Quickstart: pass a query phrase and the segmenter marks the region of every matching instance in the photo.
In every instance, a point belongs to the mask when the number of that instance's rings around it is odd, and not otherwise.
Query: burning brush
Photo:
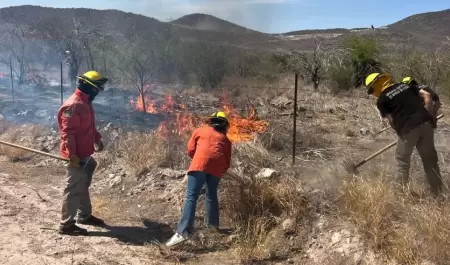
[[[167,138],[169,133],[184,135],[192,132],[197,127],[201,126],[205,119],[189,112],[184,104],[177,103],[171,95],[167,95],[162,103],[158,104],[149,95],[144,98],[140,95],[137,101],[130,101],[136,110],[141,111],[152,114],[164,113],[169,114],[168,120],[161,122],[157,130],[158,134],[163,138]],[[230,125],[227,136],[234,143],[252,141],[256,133],[262,133],[266,131],[268,127],[268,122],[263,120],[258,119],[256,110],[254,106],[250,105],[247,116],[243,117],[239,115],[237,110],[232,107],[225,99],[222,103],[224,111],[228,117]]]

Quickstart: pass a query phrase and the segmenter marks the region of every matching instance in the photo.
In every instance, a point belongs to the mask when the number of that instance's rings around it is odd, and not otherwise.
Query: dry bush
[[[307,205],[307,200],[303,193],[298,187],[294,180],[284,176],[282,180],[270,179],[258,179],[253,176],[249,177],[239,175],[229,174],[225,179],[222,190],[224,195],[222,204],[225,214],[230,221],[237,229],[237,235],[236,248],[240,256],[243,261],[255,260],[267,258],[271,251],[267,246],[268,233],[276,227],[280,220],[287,218],[292,218],[296,220],[306,211]]]
[[[150,168],[160,166],[166,161],[168,154],[167,143],[159,138],[156,133],[152,133],[130,132],[122,139],[120,139],[119,146],[119,153],[124,164],[130,171],[133,175],[140,175],[146,173]]]
[[[341,194],[340,201],[345,214],[351,219],[368,240],[370,246],[382,254],[387,259],[396,261],[400,264],[421,264],[425,260],[440,264],[447,264],[450,259],[448,251],[450,247],[450,203],[446,198],[439,201],[427,197],[422,191],[412,186],[402,191],[394,189],[387,177],[383,175],[377,178],[366,180],[354,180],[345,182],[340,189]]]
[[[286,123],[274,122],[270,122],[267,131],[259,136],[258,140],[264,148],[270,151],[284,151],[292,149],[292,128],[286,128]]]
[[[344,182],[341,189],[341,198],[342,205],[349,215],[359,228],[369,239],[373,246],[378,249],[383,249],[387,243],[388,236],[392,234],[393,218],[396,212],[395,205],[395,196],[388,179],[383,176],[378,179],[366,181],[354,181]]]
[[[242,143],[238,143],[233,145],[233,163],[239,162],[243,162],[247,166],[251,166],[253,169],[258,170],[261,168],[269,168],[274,166],[274,162],[273,157],[260,143],[256,142],[252,143],[253,142],[244,142]]]
[[[31,148],[36,148],[37,144],[34,140],[38,137],[43,135],[46,133],[46,129],[44,127],[37,125],[27,125],[17,126],[10,124],[5,121],[0,123],[0,130],[1,134],[0,139],[4,141]],[[6,156],[11,162],[16,162],[28,159],[33,155],[30,152],[25,150],[0,144],[0,155]]]
[[[130,132],[120,139],[119,138],[118,150],[118,154],[125,165],[133,174],[138,176],[147,172],[150,168],[155,167],[185,168],[188,162],[188,159],[186,153],[186,142],[185,138],[176,134],[170,134],[162,136],[157,132],[141,133],[143,132]]]

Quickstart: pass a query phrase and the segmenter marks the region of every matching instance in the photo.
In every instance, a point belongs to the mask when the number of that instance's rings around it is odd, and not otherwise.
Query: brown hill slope
[[[26,5],[0,9],[0,24],[11,23],[33,26],[43,21],[50,21],[56,25],[63,24],[68,27],[73,23],[73,19],[82,20],[94,25],[99,25],[108,33],[115,36],[122,36],[132,31],[144,36],[166,31],[170,31],[177,36],[186,41],[202,41],[221,43],[234,47],[249,49],[260,49],[293,48],[303,50],[311,50],[314,45],[312,38],[319,38],[331,44],[338,44],[350,34],[380,34],[389,46],[395,46],[400,42],[409,40],[415,43],[419,47],[430,50],[437,48],[448,41],[447,36],[450,36],[450,9],[437,12],[433,12],[414,15],[375,31],[371,29],[347,29],[303,30],[290,32],[282,34],[268,34],[252,30],[207,14],[195,14],[187,15],[168,23],[162,22],[156,19],[140,15],[114,10],[98,10],[82,8],[51,8]]]
[[[246,28],[244,27],[216,17],[211,15],[199,13],[194,13],[196,14],[191,14],[183,16],[171,22],[172,24],[177,25],[188,27],[199,30],[208,31],[227,32],[231,32],[241,34],[262,34],[266,35],[266,34]]]
[[[256,42],[266,42],[276,39],[271,35],[249,30],[238,30],[240,26],[209,16],[209,21],[215,21],[215,25],[222,25],[218,31],[207,31],[193,27],[162,22],[156,19],[140,15],[114,10],[98,10],[82,8],[54,8],[27,5],[23,6],[8,7],[0,9],[0,24],[8,23],[32,26],[36,25],[43,21],[53,23],[56,25],[63,24],[68,27],[73,23],[73,19],[81,20],[85,21],[89,24],[101,26],[106,33],[122,36],[133,31],[141,35],[149,35],[160,32],[169,30],[181,38],[188,41],[199,40],[224,43],[236,46],[244,46]],[[199,17],[195,15],[180,19],[181,23],[185,23],[193,18]]]

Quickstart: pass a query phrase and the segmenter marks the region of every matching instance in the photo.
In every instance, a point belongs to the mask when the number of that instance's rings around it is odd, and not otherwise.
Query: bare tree
[[[402,74],[411,76],[420,82],[428,85],[431,87],[435,87],[440,82],[442,78],[446,76],[447,71],[450,70],[449,55],[449,49],[448,45],[444,45],[433,52],[422,52],[416,49],[412,43],[406,43],[403,48],[401,54],[401,64],[400,66]]]
[[[105,36],[99,26],[89,25],[80,20],[73,18],[70,24],[64,23],[64,21],[60,19],[55,19],[44,21],[35,26],[38,31],[44,36],[50,46],[54,46],[62,60],[65,56],[66,51],[70,51],[70,57],[68,58],[69,70],[69,77],[73,85],[75,84],[77,75],[83,65],[90,69],[95,69],[97,58],[94,56],[96,48],[97,50]]]
[[[312,52],[302,52],[293,50],[289,52],[276,56],[278,61],[283,65],[282,67],[284,71],[292,71],[299,74],[310,81],[313,85],[315,90],[318,90],[319,85],[322,80],[325,79],[326,70],[328,65],[328,61],[329,53],[323,48],[322,43],[315,39],[314,42],[314,48]]]
[[[132,85],[138,92],[143,105],[144,113],[148,110],[146,109],[145,94],[147,91],[152,80],[156,77],[157,71],[155,67],[155,62],[153,59],[156,57],[150,45],[146,44],[141,38],[135,37],[127,46],[126,48],[120,50],[119,54],[120,58],[119,62],[117,66],[117,70],[124,79],[124,81]]]
[[[22,25],[11,25],[7,24],[2,26],[0,30],[2,33],[2,40],[0,43],[0,47],[6,54],[0,57],[0,63],[9,66],[11,63],[12,65],[17,64],[17,67],[12,67],[13,72],[18,78],[19,84],[23,84],[26,80],[27,64],[26,51],[27,53],[28,44],[27,46],[28,31],[27,27]]]

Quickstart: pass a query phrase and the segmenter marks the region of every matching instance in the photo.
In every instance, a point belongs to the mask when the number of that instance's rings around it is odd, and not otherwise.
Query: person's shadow
[[[114,226],[106,225],[101,227],[109,231],[90,231],[88,236],[92,236],[107,237],[114,238],[124,243],[141,246],[147,244],[158,244],[162,243],[166,241],[171,237],[174,232],[172,228],[167,224],[159,223],[148,219],[144,219],[143,222],[144,227],[132,226]]]

